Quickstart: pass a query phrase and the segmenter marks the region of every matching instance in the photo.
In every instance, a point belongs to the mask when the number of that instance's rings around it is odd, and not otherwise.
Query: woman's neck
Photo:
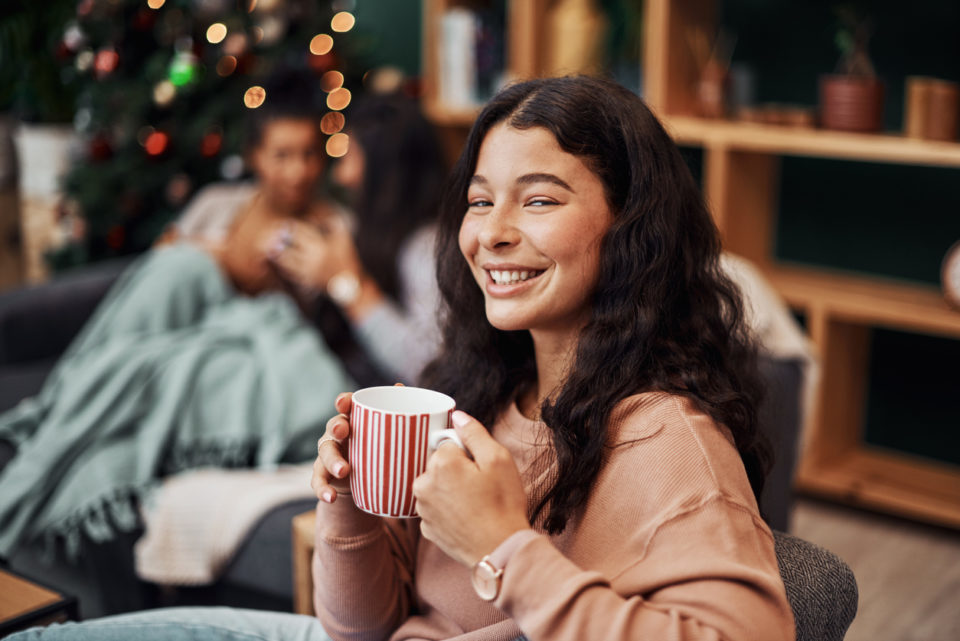
[[[301,208],[295,209],[278,205],[272,201],[268,194],[258,190],[251,201],[250,210],[251,215],[263,219],[302,219],[311,210],[312,202]]]
[[[547,332],[530,332],[533,339],[537,374],[537,379],[530,387],[521,392],[517,400],[518,408],[523,415],[533,420],[540,420],[540,408],[544,402],[553,398],[558,394],[575,358],[577,341],[577,337],[566,334],[560,335]]]

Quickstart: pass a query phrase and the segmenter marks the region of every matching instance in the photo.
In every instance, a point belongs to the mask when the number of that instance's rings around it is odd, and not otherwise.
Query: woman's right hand
[[[318,499],[332,504],[341,493],[349,496],[349,479],[350,467],[341,446],[350,434],[349,416],[352,403],[352,393],[343,393],[338,396],[335,402],[335,407],[339,413],[327,422],[325,434],[318,440],[318,455],[314,464],[311,485]]]

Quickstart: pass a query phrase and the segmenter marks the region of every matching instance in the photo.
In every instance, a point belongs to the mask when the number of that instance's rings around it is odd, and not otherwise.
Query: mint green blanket
[[[69,556],[78,553],[82,532],[95,542],[111,539],[117,531],[136,527],[136,502],[161,476],[198,466],[269,466],[280,461],[312,458],[315,444],[333,410],[334,396],[355,386],[340,363],[286,295],[277,293],[251,298],[236,294],[207,254],[184,244],[152,251],[126,271],[51,374],[39,395],[0,416],[0,435],[18,445],[18,454],[0,473],[0,555],[8,556],[21,544],[43,537],[49,545],[62,538]]]

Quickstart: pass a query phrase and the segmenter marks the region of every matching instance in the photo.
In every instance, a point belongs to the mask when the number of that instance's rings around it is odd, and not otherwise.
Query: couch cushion
[[[18,404],[21,399],[35,395],[39,392],[47,376],[56,362],[56,358],[48,358],[32,362],[13,365],[0,365],[0,412],[4,412]]]

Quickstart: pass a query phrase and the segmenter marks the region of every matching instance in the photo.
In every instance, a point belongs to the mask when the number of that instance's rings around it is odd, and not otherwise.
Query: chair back
[[[858,589],[855,577],[850,567],[839,557],[823,548],[798,537],[774,530],[776,556],[788,599],[794,614],[796,631],[796,641],[842,641],[857,612],[858,602]]]

